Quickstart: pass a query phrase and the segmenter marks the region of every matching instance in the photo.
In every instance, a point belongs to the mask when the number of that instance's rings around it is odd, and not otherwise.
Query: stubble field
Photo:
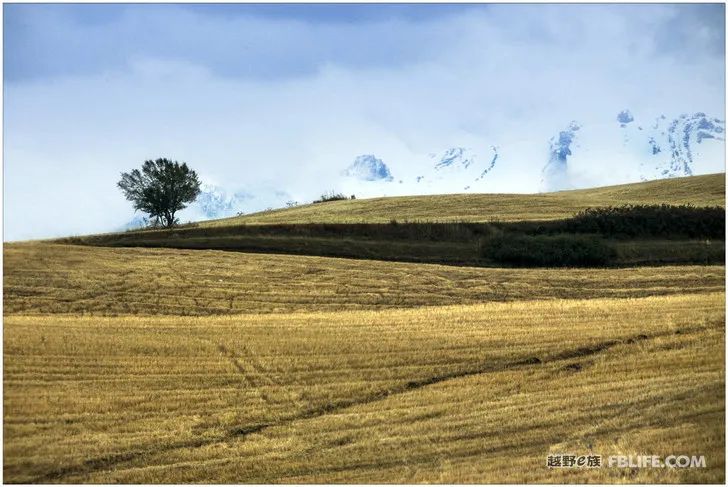
[[[723,482],[724,465],[724,267],[700,266],[576,270],[484,269],[324,258],[160,249],[111,249],[40,244],[18,244],[5,247],[4,402],[4,481],[9,482],[546,482]],[[555,453],[615,455],[706,455],[707,468],[673,469],[547,469],[546,456]]]

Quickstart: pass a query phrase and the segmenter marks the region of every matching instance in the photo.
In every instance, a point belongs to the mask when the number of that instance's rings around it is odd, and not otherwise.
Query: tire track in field
[[[267,429],[292,423],[298,421],[316,418],[342,411],[352,407],[369,404],[446,381],[488,373],[495,373],[525,367],[597,355],[619,345],[629,345],[670,335],[694,333],[706,329],[703,325],[648,335],[642,334],[634,335],[628,338],[608,340],[591,345],[555,353],[543,359],[534,356],[498,365],[485,364],[469,369],[441,374],[418,380],[410,381],[393,388],[376,392],[363,397],[339,400],[310,409],[273,422],[266,422],[232,428],[225,434],[214,437],[183,440],[167,444],[157,448],[151,448],[106,455],[87,460],[78,465],[67,466],[30,479],[28,483],[60,483],[62,478],[69,475],[83,475],[110,469],[119,464],[126,463],[145,456],[158,454],[179,449],[193,449],[243,438],[253,434],[260,433]]]
[[[217,344],[218,350],[225,356],[250,385],[257,388],[263,385],[276,386],[276,382],[272,380],[267,369],[261,363],[257,356],[245,346],[241,347],[245,353],[244,363],[241,361],[241,357],[222,343]],[[249,366],[252,371],[247,371],[245,364]],[[266,383],[261,385],[261,381]]]

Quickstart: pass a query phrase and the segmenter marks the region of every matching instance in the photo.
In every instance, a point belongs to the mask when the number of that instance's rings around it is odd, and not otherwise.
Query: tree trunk
[[[164,217],[165,221],[165,225],[167,228],[171,228],[173,226],[174,222],[174,214],[169,212],[170,211],[165,211]]]

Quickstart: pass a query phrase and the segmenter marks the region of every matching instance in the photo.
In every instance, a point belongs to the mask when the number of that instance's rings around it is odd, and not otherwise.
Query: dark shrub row
[[[528,235],[513,233],[504,233],[481,241],[480,246],[482,256],[500,263],[521,266],[565,267],[579,267],[602,266],[609,264],[616,255],[615,251],[604,239],[591,235]]]
[[[687,205],[664,205],[628,205],[616,207],[589,208],[564,221],[563,231],[570,233],[581,233],[598,234],[611,237],[676,237],[699,238],[725,238],[725,209],[721,207],[695,207]]]
[[[379,240],[416,240],[465,242],[470,241],[477,242],[477,238],[488,235],[495,230],[496,226],[486,223],[463,223],[397,222],[393,221],[389,223],[314,223],[292,224],[238,225],[207,227],[202,227],[190,225],[177,227],[173,232],[150,229],[128,231],[126,235],[131,238],[135,235],[145,235],[145,239],[165,240],[175,234],[179,237],[215,237],[249,235],[294,236],[327,238],[331,237],[354,238],[363,238]],[[118,236],[114,235],[109,237],[118,240]]]
[[[319,199],[312,201],[312,203],[319,203],[333,201],[345,200],[352,199],[352,200],[357,198],[353,194],[350,198],[341,193],[336,193],[332,192],[322,194]]]

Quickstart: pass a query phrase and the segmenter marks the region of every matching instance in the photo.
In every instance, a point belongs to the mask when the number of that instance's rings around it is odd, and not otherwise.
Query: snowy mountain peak
[[[581,127],[576,121],[572,121],[567,128],[568,129],[559,132],[558,136],[553,137],[550,141],[550,148],[551,160],[556,160],[565,162],[567,157],[572,154],[571,150],[571,146],[575,139],[578,131]]]
[[[384,162],[370,154],[357,156],[355,160],[344,172],[345,176],[353,177],[365,181],[392,181],[393,179],[389,169]]]
[[[467,168],[476,161],[472,150],[461,147],[454,147],[446,150],[443,153],[430,156],[436,159],[435,170],[441,170],[445,168],[459,167],[463,168]]]
[[[476,179],[476,181],[480,180],[494,168],[499,157],[498,150],[496,146],[490,146],[493,153],[488,164],[483,169],[480,175]]]
[[[471,148],[461,147],[455,147],[449,148],[439,153],[429,154],[430,159],[434,161],[434,165],[430,169],[431,173],[429,177],[421,176],[417,178],[417,182],[426,181],[431,183],[465,190],[476,189],[472,184],[483,179],[495,166],[499,156],[497,146],[490,146],[491,154],[483,157]]]
[[[565,130],[560,131],[559,134],[551,138],[549,142],[549,159],[542,172],[542,186],[546,191],[561,189],[568,187],[567,164],[568,157],[572,155],[572,146],[581,127],[576,121],[572,121]]]
[[[499,190],[506,184],[518,192],[538,190],[549,191],[709,173],[721,170],[725,160],[725,121],[700,111],[680,114],[665,113],[641,118],[640,113],[617,107],[584,124],[576,121],[556,127],[552,132],[531,133],[515,141],[493,139],[497,145],[486,144],[490,139],[483,139],[475,145],[441,146],[441,152],[415,154],[410,158],[387,154],[400,165],[395,167],[398,184],[390,184],[395,179],[386,163],[371,153],[359,155],[343,172],[331,174],[331,180],[316,181],[323,189],[334,188],[365,196],[473,191],[481,192]],[[256,186],[255,193],[235,192],[210,184],[204,185],[198,199],[179,215],[182,222],[232,216],[241,211],[255,211],[282,206],[293,199],[273,182],[270,187]],[[126,228],[144,225],[143,216],[136,215]],[[303,192],[296,195],[302,202],[313,199],[316,195]]]
[[[180,221],[185,222],[234,216],[245,208],[255,197],[248,193],[242,191],[230,192],[220,186],[204,183],[200,187],[201,191],[195,200],[179,213]],[[148,226],[151,222],[146,214],[136,213],[134,217],[119,229],[124,230],[143,228]]]
[[[231,194],[221,187],[209,184],[203,184],[200,193],[195,201],[191,206],[198,210],[203,215],[208,218],[217,218],[231,216],[241,210],[245,202],[251,198],[251,195],[243,192],[236,192]]]
[[[618,125],[602,124],[582,126],[574,122],[549,140],[547,161],[542,171],[542,190],[550,191],[582,186],[584,182],[573,179],[578,174],[585,174],[594,166],[606,176],[610,176],[609,167],[622,167],[623,176],[620,181],[647,180],[659,178],[686,176],[713,170],[724,158],[725,121],[700,112],[681,114],[674,118],[662,114],[651,122],[647,120],[642,123],[628,110],[622,110],[617,117]]]
[[[634,121],[634,118],[632,114],[629,110],[624,110],[620,112],[619,112],[617,116],[617,120],[620,124],[620,127],[624,128],[625,127],[630,123]]]
[[[724,142],[725,121],[717,118],[711,118],[702,112],[697,112],[692,115],[683,114],[672,120],[666,128],[661,130],[658,124],[659,135],[654,135],[651,145],[654,156],[666,151],[669,157],[660,164],[660,177],[666,177],[685,176],[692,175],[694,171],[694,164],[704,151],[703,144],[708,139],[715,139]]]

